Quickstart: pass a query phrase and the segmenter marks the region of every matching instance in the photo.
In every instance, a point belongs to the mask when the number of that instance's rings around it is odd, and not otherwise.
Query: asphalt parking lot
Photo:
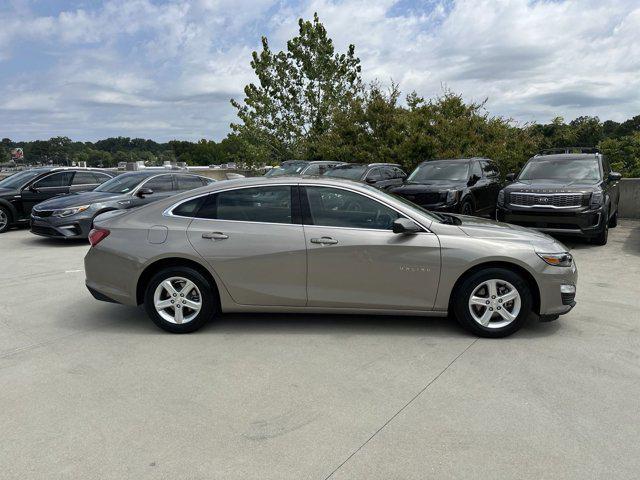
[[[580,274],[576,309],[556,322],[531,323],[512,337],[499,340],[476,339],[449,320],[433,318],[266,315],[226,315],[196,334],[177,336],[159,331],[142,310],[94,301],[84,287],[83,257],[89,245],[52,241],[33,236],[26,230],[13,230],[0,237],[0,478],[326,479],[523,478],[639,478],[640,467],[640,221],[622,220],[604,248],[570,241]]]

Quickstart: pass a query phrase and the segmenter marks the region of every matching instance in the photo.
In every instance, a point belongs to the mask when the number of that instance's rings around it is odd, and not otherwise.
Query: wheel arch
[[[452,305],[457,291],[466,278],[481,270],[488,268],[501,268],[509,270],[521,276],[528,283],[532,297],[532,310],[539,315],[540,309],[540,290],[537,282],[532,274],[525,268],[517,264],[504,261],[491,261],[474,265],[462,273],[455,282],[450,294],[448,305],[449,312],[452,312]]]
[[[17,210],[13,204],[5,199],[0,199],[0,206],[6,208],[4,209],[8,210],[10,216],[9,221],[10,224],[16,222],[18,219],[18,214]]]
[[[136,303],[139,305],[144,303],[144,296],[147,285],[153,276],[158,272],[165,268],[172,267],[187,267],[192,268],[200,273],[209,282],[216,303],[216,307],[220,312],[220,292],[216,280],[208,269],[201,264],[191,259],[180,257],[168,257],[159,259],[147,265],[138,278],[136,286]]]

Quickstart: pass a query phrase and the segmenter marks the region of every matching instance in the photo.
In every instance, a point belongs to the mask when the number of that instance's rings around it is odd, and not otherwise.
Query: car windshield
[[[574,159],[570,160],[564,159],[542,159],[538,158],[527,163],[518,177],[518,180],[548,180],[579,181],[590,181],[597,182],[600,178],[600,169],[597,159]]]
[[[327,171],[324,175],[328,177],[341,178],[355,180],[359,180],[367,169],[366,165],[340,165],[342,166],[337,166]]]
[[[407,182],[413,182],[418,183],[433,180],[446,180],[463,181],[469,179],[468,162],[450,161],[452,162],[429,162],[419,165],[411,174],[407,179]]]
[[[276,177],[281,176],[296,175],[301,173],[303,169],[307,166],[307,162],[302,162],[296,163],[285,164],[278,167],[273,168],[264,175],[267,177]]]
[[[15,189],[21,187],[37,176],[42,173],[42,171],[34,170],[29,170],[16,173],[0,181],[0,188]]]
[[[126,193],[134,189],[139,184],[148,177],[140,175],[120,175],[102,184],[93,191],[113,193]]]

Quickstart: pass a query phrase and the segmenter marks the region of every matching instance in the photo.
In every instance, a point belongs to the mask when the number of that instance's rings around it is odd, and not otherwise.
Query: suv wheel
[[[608,213],[603,221],[603,225],[601,227],[600,231],[594,236],[590,240],[593,244],[602,246],[606,245],[608,240],[609,222],[610,221],[606,220]]]
[[[148,315],[157,326],[172,333],[188,333],[199,329],[215,314],[215,305],[213,293],[208,281],[197,271],[188,267],[171,267],[162,270],[153,276],[148,285],[145,293],[144,304]]]
[[[479,336],[491,338],[505,337],[519,330],[526,321],[531,313],[532,297],[529,286],[525,280],[519,275],[510,270],[499,268],[490,268],[475,273],[463,281],[454,294],[453,303],[453,308],[456,318],[463,327]]]
[[[616,209],[616,211],[609,221],[609,228],[613,228],[617,227],[618,223],[618,212]]]
[[[4,207],[0,207],[0,233],[3,233],[9,230],[11,222],[11,215],[9,211]]]
[[[471,201],[467,199],[463,201],[461,208],[461,214],[470,216],[474,215],[474,210],[473,205]]]

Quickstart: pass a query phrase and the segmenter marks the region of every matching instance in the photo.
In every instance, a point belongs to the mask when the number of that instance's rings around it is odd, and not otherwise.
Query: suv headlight
[[[536,252],[538,256],[542,259],[548,264],[554,266],[564,267],[568,267],[572,265],[573,259],[572,255],[568,252],[556,253],[542,253]]]
[[[504,190],[500,190],[498,194],[497,200],[497,204],[503,206],[505,202],[505,194]]]
[[[460,191],[456,190],[448,190],[446,193],[446,203],[448,204],[452,204],[458,201],[458,200],[460,196]]]
[[[91,206],[89,205],[83,205],[85,206],[71,207],[73,208],[55,210],[53,211],[52,216],[59,217],[66,217],[78,214],[79,213],[86,210]]]
[[[590,201],[590,208],[594,209],[597,208],[601,207],[603,204],[604,197],[603,192],[599,191],[601,192],[596,192],[592,193]]]

